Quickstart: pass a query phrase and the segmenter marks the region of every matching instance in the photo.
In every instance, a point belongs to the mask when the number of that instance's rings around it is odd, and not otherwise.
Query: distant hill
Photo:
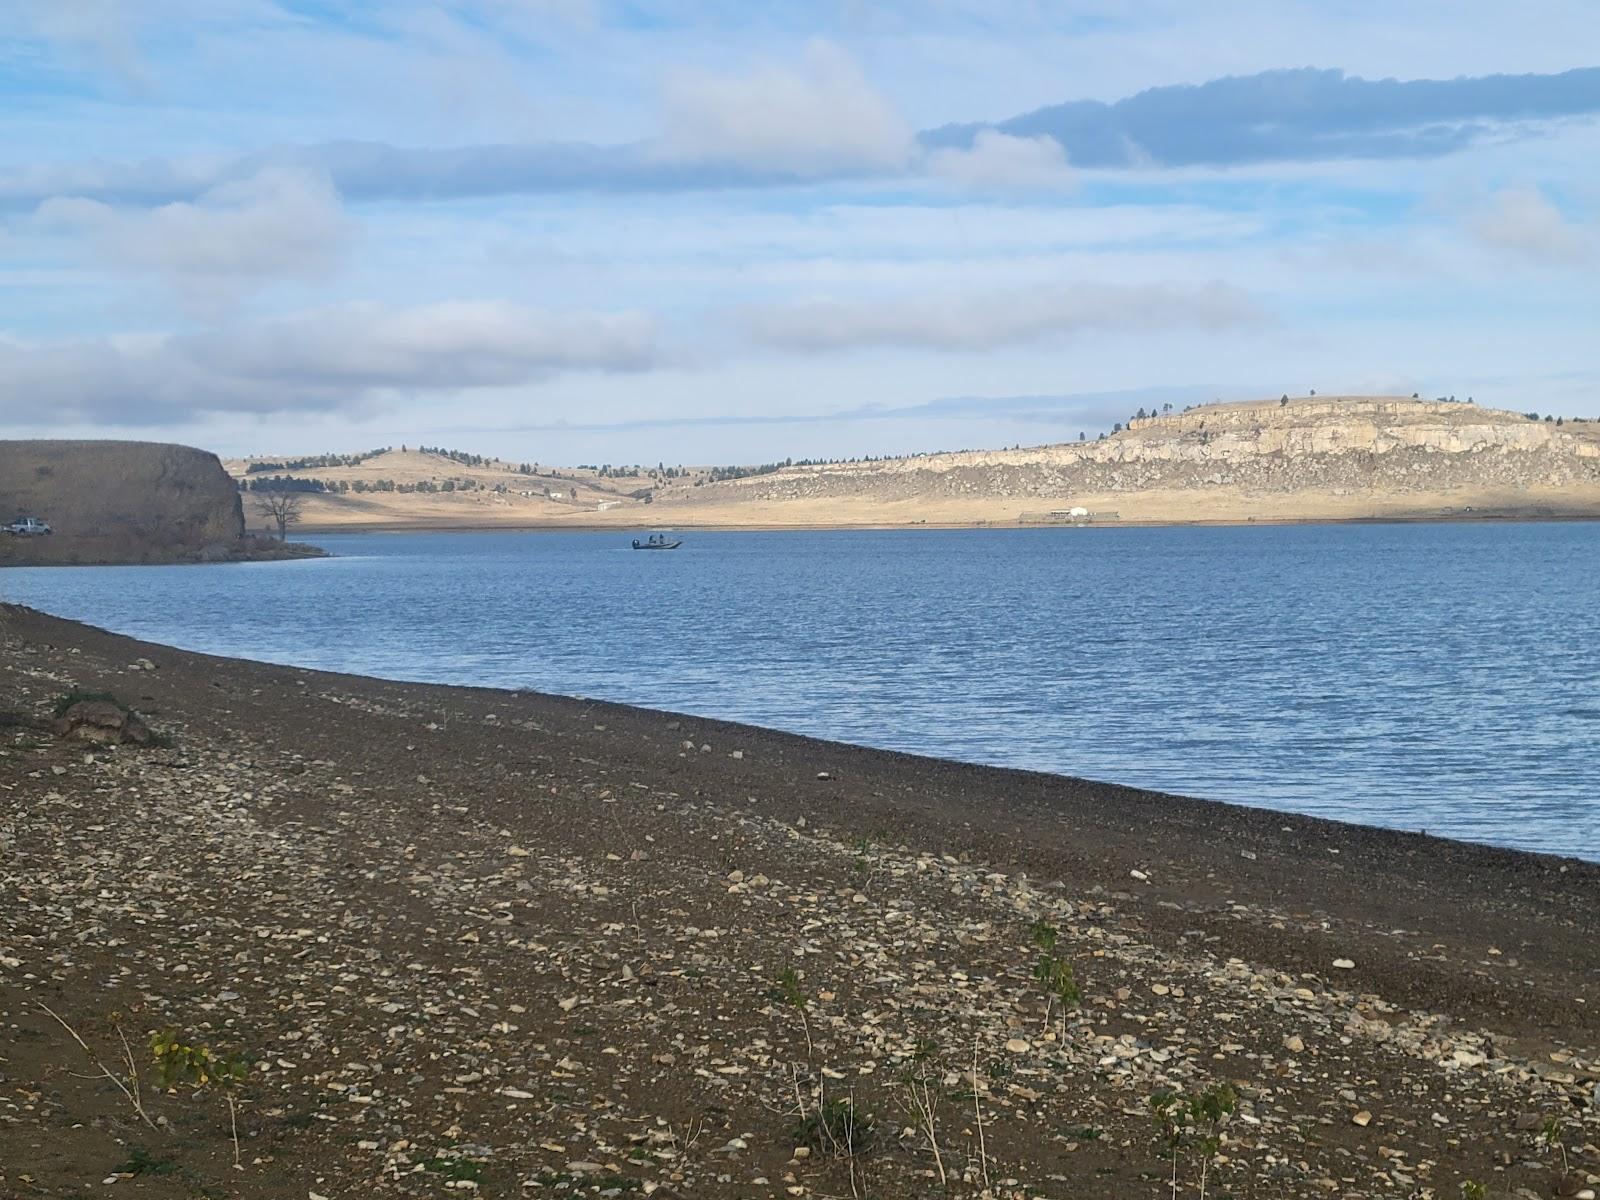
[[[658,507],[657,517],[667,519],[670,508],[762,513],[766,521],[868,519],[875,510],[883,521],[1006,522],[1061,519],[1076,509],[1110,518],[1156,522],[1565,515],[1600,516],[1600,422],[1548,420],[1461,403],[1394,397],[1308,397],[1199,406],[1131,420],[1130,427],[1102,439],[1005,450],[983,450],[785,469],[750,478],[714,483]]]
[[[0,536],[0,562],[80,563],[163,562],[255,556],[263,549],[246,542],[239,492],[215,455],[180,445],[116,441],[0,441],[0,521],[9,522],[19,514],[40,517],[56,531],[49,537],[19,539]]]
[[[404,448],[355,455],[238,459],[225,465],[248,488],[269,488],[277,478],[303,488],[303,528],[643,527],[774,527],[932,524],[1153,523],[1600,516],[1600,422],[1546,419],[1463,403],[1380,396],[1306,396],[1209,405],[1142,416],[1105,438],[1012,449],[976,450],[863,461],[683,468],[557,467],[508,463],[456,451]],[[247,492],[245,519],[263,525]]]
[[[225,460],[224,467],[245,490],[244,515],[249,526],[266,530],[271,524],[259,511],[254,499],[260,492],[282,487],[299,493],[302,529],[411,527],[415,528],[524,527],[608,519],[615,510],[642,508],[645,497],[675,481],[647,468],[556,467],[532,463],[507,462],[450,449],[401,446],[351,455],[268,455]]]

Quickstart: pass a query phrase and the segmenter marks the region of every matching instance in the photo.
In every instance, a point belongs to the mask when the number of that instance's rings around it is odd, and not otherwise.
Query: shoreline
[[[439,522],[433,521],[326,524],[307,523],[296,527],[298,535],[377,533],[470,532],[623,532],[654,528],[703,532],[807,532],[840,531],[1070,529],[1161,528],[1227,528],[1415,524],[1524,524],[1600,522],[1600,512],[1575,513],[1494,513],[1451,515],[1393,515],[1353,517],[1259,518],[1196,520],[1125,520],[1047,523],[989,520],[961,522],[917,521],[870,523],[842,522],[789,523],[655,522],[620,522],[534,521],[524,522]]]
[[[1103,789],[1120,797],[1195,809],[1197,826],[1199,813],[1239,825],[1291,821],[1307,830],[1322,830],[1328,837],[1342,830],[1350,839],[1397,838],[1391,851],[1411,856],[1418,844],[1554,864],[1561,874],[1571,867],[1588,868],[1600,887],[1600,847],[1595,858],[1484,842],[1398,827],[1349,821],[1240,801],[1162,790],[1106,779],[896,749],[823,737],[780,728],[672,709],[650,707],[597,697],[486,685],[445,683],[394,676],[358,674],[187,649],[169,643],[149,641],[79,620],[0,600],[0,618],[9,610],[39,620],[130,643],[134,647],[216,664],[283,672],[371,687],[427,689],[503,698],[507,703],[531,701],[603,709],[643,722],[692,723],[732,734],[791,740],[818,752],[881,757],[912,772],[955,770],[996,775],[995,787],[1008,778],[1047,790],[1052,784],[1071,789]],[[281,561],[319,561],[338,556],[323,554]]]
[[[0,569],[34,567],[175,566],[222,565],[294,561],[328,557],[320,548],[298,542],[284,542],[273,536],[250,536],[212,556],[198,548],[160,549],[145,548],[136,552],[122,553],[114,550],[90,549],[87,557],[77,557],[82,551],[73,537],[52,535],[47,544],[0,544]],[[39,550],[51,551],[40,556]],[[98,540],[90,539],[91,546]]]
[[[1416,843],[1554,864],[1565,874],[1567,867],[1585,867],[1593,872],[1595,885],[1600,886],[1600,845],[1594,858],[1547,850],[1537,850],[1395,826],[1382,826],[1237,800],[1163,790],[1110,779],[933,754],[849,741],[677,709],[662,709],[592,696],[489,685],[473,685],[387,675],[366,675],[183,648],[166,642],[154,642],[75,619],[0,601],[0,614],[8,608],[145,648],[221,664],[287,672],[360,685],[451,691],[503,698],[508,702],[537,701],[606,709],[642,722],[693,723],[729,733],[783,739],[837,754],[879,755],[916,771],[960,770],[995,776],[986,783],[998,790],[1008,781],[1028,782],[1046,790],[1053,784],[1072,789],[1105,789],[1118,795],[1191,810],[1236,825],[1277,822],[1294,821],[1307,829],[1342,830],[1353,839],[1395,837],[1392,853],[1413,854]],[[308,563],[339,556],[324,554],[303,557]]]
[[[1580,1187],[1600,1165],[1580,1148],[1600,1140],[1593,1047],[1600,1041],[1600,865],[1038,773],[937,760],[598,701],[355,677],[177,651],[24,609],[6,608],[0,662],[15,709],[40,721],[67,687],[115,692],[175,740],[174,750],[89,752],[12,723],[0,763],[13,903],[1,910],[0,1011],[30,1038],[0,1042],[7,1075],[41,1079],[76,1125],[38,1124],[27,1160],[41,1179],[64,1184],[73,1163],[93,1162],[98,1181],[139,1133],[117,1123],[114,1098],[60,1074],[71,1061],[27,1008],[41,994],[101,1035],[109,1008],[251,1044],[265,1055],[242,1121],[257,1160],[232,1183],[245,1198],[371,1180],[385,1162],[402,1168],[380,1191],[405,1195],[416,1163],[481,1159],[485,1195],[515,1195],[534,1178],[549,1195],[577,1195],[601,1170],[665,1196],[843,1195],[856,1164],[822,1153],[792,1158],[793,1088],[825,1064],[888,1120],[916,1036],[934,1040],[951,1079],[980,1046],[988,1149],[1018,1183],[1084,1195],[1165,1196],[1165,1165],[1144,1111],[1153,1090],[1235,1080],[1252,1123],[1231,1124],[1225,1188],[1240,1197],[1326,1196],[1328,1189],[1411,1196],[1422,1164],[1441,1198],[1467,1178],[1553,1193],[1515,1114],[1566,1105]],[[1081,1011],[1043,1040],[1028,922],[1052,922],[1085,990]],[[888,1131],[866,1161],[882,1196],[926,1196],[933,1167],[925,1144]],[[783,962],[800,968],[812,1065],[793,1012],[766,999]],[[300,1050],[308,1036],[395,1067],[376,1080]],[[191,1169],[227,1162],[226,1130],[195,1116]],[[678,1129],[671,1158],[627,1157],[627,1130]],[[978,1167],[955,1100],[941,1118],[951,1160]],[[300,1120],[310,1096],[343,1079],[324,1120]],[[491,1018],[519,1027],[515,1038],[485,1033]],[[686,1148],[685,1121],[715,1130]]]

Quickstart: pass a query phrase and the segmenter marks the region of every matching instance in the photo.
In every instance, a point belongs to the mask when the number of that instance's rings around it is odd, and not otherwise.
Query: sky
[[[1514,410],[1600,416],[1600,8],[1590,0],[1219,0],[403,0],[0,0],[0,436],[177,440],[231,454],[332,452],[420,442],[538,463],[741,463],[1051,442],[1092,436],[1140,408],[1318,391],[1451,395]]]

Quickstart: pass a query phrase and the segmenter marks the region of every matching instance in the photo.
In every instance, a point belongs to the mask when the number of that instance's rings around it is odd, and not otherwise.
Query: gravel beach
[[[301,1197],[413,1196],[904,1197],[1593,1197],[1600,1178],[1600,866],[1097,784],[879,752],[708,720],[559,697],[380,681],[194,655],[15,608],[0,610],[0,1196]],[[160,1089],[148,1042],[157,1031],[245,1063],[243,1079]],[[53,722],[70,692],[110,694],[150,728],[150,745],[105,743],[115,728]],[[1194,1101],[1188,1126],[1158,1117]]]

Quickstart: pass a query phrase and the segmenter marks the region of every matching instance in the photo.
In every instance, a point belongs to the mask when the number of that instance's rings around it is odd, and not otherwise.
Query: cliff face
[[[0,539],[0,553],[12,561],[65,562],[152,562],[235,557],[245,532],[239,492],[215,455],[183,446],[141,442],[39,441],[0,441],[0,521],[8,522],[18,515],[37,516],[50,524],[55,532],[50,538]]]
[[[1600,486],[1600,424],[1533,421],[1519,414],[1460,404],[1393,398],[1331,397],[1209,406],[1133,421],[1130,428],[1105,440],[1012,450],[963,452],[875,462],[799,468],[715,487],[742,488],[748,500],[778,500],[862,494],[885,498],[988,496],[1041,500],[1145,491],[1224,489],[1262,496],[1315,492],[1342,495],[1357,492],[1387,495]]]

